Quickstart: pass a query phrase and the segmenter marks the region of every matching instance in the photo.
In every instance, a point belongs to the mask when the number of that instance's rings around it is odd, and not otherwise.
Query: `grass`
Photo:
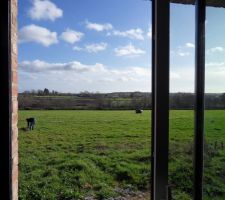
[[[134,111],[20,111],[19,122],[19,142],[20,166],[19,195],[21,200],[62,200],[83,199],[86,197],[94,197],[100,200],[123,195],[128,191],[141,191],[145,192],[149,191],[150,185],[150,126],[151,122],[149,110],[140,115],[135,114]],[[171,111],[170,118],[170,153],[169,174],[170,182],[173,186],[173,193],[174,199],[191,199],[192,194],[193,164],[192,160],[193,152],[193,111]],[[225,170],[224,166],[225,156],[225,152],[220,145],[225,139],[224,135],[225,117],[225,111],[206,111],[206,144],[204,188],[205,199],[208,200],[213,198],[214,200],[225,199]],[[25,119],[34,116],[37,120],[37,125],[35,130],[31,132],[25,131],[26,123]],[[215,148],[215,142],[218,142]]]

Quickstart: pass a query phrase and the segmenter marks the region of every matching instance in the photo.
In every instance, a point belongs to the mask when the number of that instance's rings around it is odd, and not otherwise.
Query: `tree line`
[[[22,109],[62,109],[85,109],[108,110],[114,110],[147,109],[152,109],[152,94],[145,92],[118,92],[110,93],[90,92],[86,91],[78,93],[63,93],[55,91],[51,91],[46,88],[43,90],[37,90],[25,91],[19,94],[19,108]],[[195,96],[193,93],[170,93],[170,109],[194,109]],[[225,93],[210,93],[205,95],[205,109],[225,109]]]

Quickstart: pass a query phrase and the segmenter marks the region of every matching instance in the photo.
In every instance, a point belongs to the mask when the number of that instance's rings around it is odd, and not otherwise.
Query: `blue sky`
[[[103,92],[128,91],[151,91],[151,3],[143,0],[70,0],[63,1],[59,0],[19,0],[19,7],[19,87],[20,91],[47,88],[64,92],[96,91]],[[194,21],[195,15],[193,6],[188,6],[171,4],[171,32],[170,63],[170,88],[171,92],[192,92],[194,83]],[[207,9],[206,65],[207,69],[206,76],[207,83],[206,88],[208,92],[223,92],[222,84],[224,79],[222,75],[225,71],[224,57],[225,55],[225,43],[222,32],[225,32],[225,28],[221,28],[221,24],[217,19],[225,17],[225,12],[220,9]]]

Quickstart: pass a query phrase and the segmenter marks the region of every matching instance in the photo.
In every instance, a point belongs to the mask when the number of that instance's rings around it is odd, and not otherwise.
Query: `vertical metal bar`
[[[194,168],[194,200],[202,200],[203,174],[203,166],[204,160],[203,156],[204,150],[204,103],[205,81],[205,25],[206,5],[205,0],[196,0],[196,42],[195,65],[195,91],[196,95],[195,106],[195,149]]]
[[[169,139],[169,38],[170,7],[170,1],[168,0],[158,1],[160,0],[155,0],[153,9],[155,14],[154,18],[155,38],[155,47],[154,49],[155,53],[154,57],[155,61],[155,69],[154,78],[155,86],[154,119],[154,200],[161,200],[167,198],[168,172],[168,161]]]
[[[152,0],[152,7],[151,5],[152,11],[152,98],[152,104],[151,121],[151,200],[155,199],[154,198],[154,128],[155,106],[155,70],[155,14],[154,10],[155,12],[154,6],[155,8],[155,0]]]
[[[1,121],[0,130],[0,158],[1,162],[0,167],[0,186],[1,184],[0,191],[1,199],[10,200],[12,191],[11,190],[12,186],[11,173],[11,76],[10,46],[10,28],[9,24],[10,18],[10,0],[2,0],[0,3],[0,11],[1,15],[0,20],[0,56],[1,54],[0,63],[0,95],[1,93],[0,100],[0,117]]]

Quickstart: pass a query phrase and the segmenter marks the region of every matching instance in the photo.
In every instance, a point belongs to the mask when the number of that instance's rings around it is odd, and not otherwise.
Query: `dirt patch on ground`
[[[129,200],[150,200],[150,193],[143,193],[138,195],[138,196],[131,197]],[[128,199],[127,199],[128,200]]]
[[[113,197],[106,199],[107,200],[150,200],[150,193],[148,192],[143,192],[140,191],[136,192],[132,194],[128,194],[113,198]],[[86,197],[85,200],[95,200],[95,198],[91,197]]]

